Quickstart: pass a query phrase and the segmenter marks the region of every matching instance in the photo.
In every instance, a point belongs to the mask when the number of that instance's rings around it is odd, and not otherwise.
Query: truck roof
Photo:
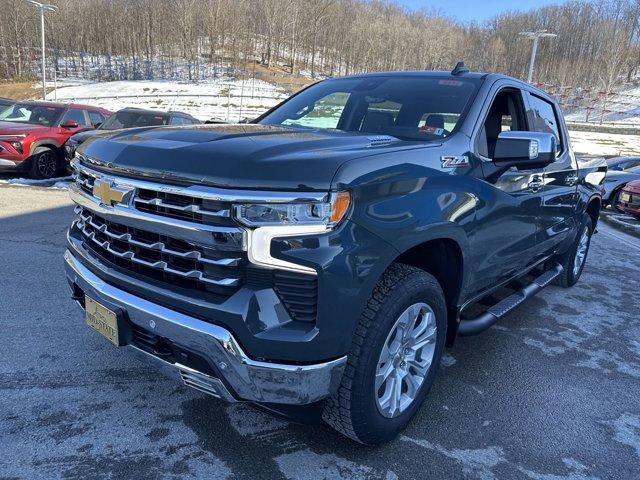
[[[497,73],[475,72],[470,71],[453,75],[451,71],[423,70],[418,70],[416,71],[391,71],[360,73],[336,78],[360,78],[383,77],[429,77],[453,79],[461,80],[462,79],[487,80],[494,81],[502,79],[508,80],[517,84],[522,87],[533,91],[537,94],[556,101],[555,97],[541,89],[520,79],[503,74]]]
[[[422,77],[426,76],[437,77],[460,78],[469,78],[480,79],[485,77],[490,74],[478,72],[468,72],[457,75],[452,75],[452,73],[448,71],[424,70],[418,70],[414,71],[393,71],[373,72],[354,74],[338,78],[356,78],[379,77],[396,77],[400,76],[415,77]]]

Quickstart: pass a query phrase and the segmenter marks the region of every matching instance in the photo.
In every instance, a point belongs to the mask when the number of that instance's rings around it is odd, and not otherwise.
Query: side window
[[[105,118],[100,112],[94,111],[88,111],[89,117],[92,125],[95,126],[104,123]]]
[[[342,92],[336,92],[319,99],[312,105],[307,105],[297,112],[294,118],[290,118],[283,121],[282,124],[287,125],[298,125],[315,128],[336,128],[341,117],[343,111],[350,96],[350,93]]]
[[[87,126],[87,121],[83,110],[75,109],[69,109],[64,115],[61,120],[61,124],[71,121],[77,122],[80,126]]]
[[[555,135],[558,146],[558,151],[561,152],[564,148],[559,126],[558,117],[553,104],[543,99],[532,94],[529,95],[529,100],[532,116],[532,130],[538,132],[551,133]]]
[[[190,125],[192,124],[191,120],[185,117],[179,116],[172,116],[169,124],[172,125]]]
[[[522,100],[522,95],[519,89],[504,89],[499,92],[494,99],[479,133],[477,141],[477,150],[480,155],[489,158],[493,158],[498,137],[501,132],[506,131],[521,131],[526,130],[526,125]]]

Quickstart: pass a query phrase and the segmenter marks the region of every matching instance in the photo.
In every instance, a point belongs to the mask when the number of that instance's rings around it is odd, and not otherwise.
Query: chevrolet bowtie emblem
[[[115,186],[112,181],[107,180],[95,179],[93,186],[93,195],[100,199],[103,204],[111,206],[115,203],[124,203],[126,195],[132,191],[132,189],[127,187]]]

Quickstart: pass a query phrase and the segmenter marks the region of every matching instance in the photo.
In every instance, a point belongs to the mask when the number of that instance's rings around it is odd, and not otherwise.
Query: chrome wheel
[[[434,312],[430,306],[425,303],[416,303],[407,308],[399,317],[391,329],[384,343],[378,360],[375,381],[375,390],[378,409],[382,415],[388,418],[396,417],[406,410],[416,398],[432,364],[435,351],[437,326]]]
[[[53,177],[56,172],[57,168],[57,160],[55,154],[50,151],[40,153],[36,159],[38,172],[42,178],[49,178]]]
[[[589,229],[586,225],[583,230],[577,247],[574,261],[573,272],[574,277],[577,277],[581,270],[585,262],[589,245],[590,233]]]

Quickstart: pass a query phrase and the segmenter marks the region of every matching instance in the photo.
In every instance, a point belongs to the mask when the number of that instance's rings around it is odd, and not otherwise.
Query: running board
[[[549,284],[563,272],[563,267],[557,263],[550,269],[546,271],[535,279],[529,284],[520,289],[491,307],[478,317],[471,319],[460,320],[458,331],[458,336],[470,336],[478,334],[489,328],[500,318],[515,308],[526,300],[532,297]]]

